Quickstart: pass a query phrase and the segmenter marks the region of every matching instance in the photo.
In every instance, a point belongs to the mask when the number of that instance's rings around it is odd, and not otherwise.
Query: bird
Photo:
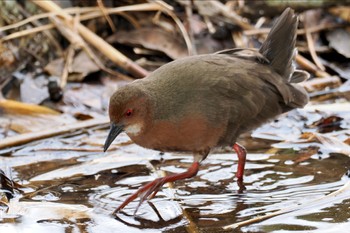
[[[200,164],[207,156],[213,148],[231,146],[238,156],[238,165],[236,174],[237,182],[243,181],[245,163],[246,159],[246,149],[236,141],[241,134],[252,130],[271,120],[281,114],[296,108],[303,108],[308,102],[309,98],[307,92],[298,83],[308,79],[309,73],[296,69],[293,63],[296,55],[296,34],[298,23],[298,18],[293,9],[287,8],[274,23],[269,33],[259,49],[245,48],[237,48],[229,49],[210,54],[196,55],[178,59],[163,65],[142,79],[136,80],[116,90],[110,98],[109,106],[110,130],[104,145],[104,151],[107,151],[110,145],[119,134],[124,131],[133,142],[143,147],[164,152],[181,152],[192,153],[194,160],[190,167],[183,173],[168,175],[154,180],[139,188],[137,192],[127,198],[114,212],[115,215],[131,202],[139,197],[140,200],[135,212],[145,200],[153,198],[165,183],[194,177],[199,170]]]

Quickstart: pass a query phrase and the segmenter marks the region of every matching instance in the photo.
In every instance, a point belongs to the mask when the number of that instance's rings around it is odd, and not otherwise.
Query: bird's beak
[[[110,145],[114,140],[123,130],[124,126],[119,124],[111,123],[110,128],[110,130],[104,145],[104,153],[108,149]]]

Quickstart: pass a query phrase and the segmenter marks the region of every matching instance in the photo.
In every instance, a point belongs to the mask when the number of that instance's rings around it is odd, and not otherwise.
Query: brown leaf
[[[100,69],[90,58],[84,51],[81,51],[75,56],[69,72],[68,79],[68,81],[76,81],[80,82],[81,81],[89,74],[100,70]],[[63,72],[64,62],[65,61],[63,58],[59,58],[50,62],[44,69],[53,76],[61,77]]]
[[[324,118],[323,118],[315,122],[311,125],[311,128],[316,127],[319,133],[325,133],[341,130],[343,129],[340,126],[343,120],[343,118],[342,117],[334,116],[335,115]]]
[[[350,58],[350,45],[349,47],[350,39],[350,33],[347,31],[343,29],[337,29],[327,33],[326,36],[329,42],[329,46],[330,46],[336,50],[339,53],[348,58]]]
[[[131,45],[136,46],[142,46],[145,48],[163,52],[169,56],[170,58],[175,59],[184,57],[188,55],[187,51],[186,46],[183,40],[177,35],[158,28],[139,28],[141,29],[136,29],[132,31],[121,31],[109,37],[107,40],[110,43],[118,42],[118,43]]]
[[[4,171],[0,169],[0,195],[1,197],[3,192],[4,193],[6,197],[7,200],[12,199],[14,195],[14,184],[12,180],[5,175]]]

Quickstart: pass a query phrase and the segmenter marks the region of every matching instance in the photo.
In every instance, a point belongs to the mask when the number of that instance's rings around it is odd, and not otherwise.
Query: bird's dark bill
[[[123,131],[123,127],[122,125],[118,125],[113,123],[111,123],[110,130],[104,145],[104,153],[107,150],[116,137]]]

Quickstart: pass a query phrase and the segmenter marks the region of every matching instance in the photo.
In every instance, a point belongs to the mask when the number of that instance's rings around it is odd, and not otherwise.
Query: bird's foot
[[[177,174],[167,176],[160,178],[155,179],[154,181],[150,182],[143,186],[136,192],[132,195],[127,198],[113,213],[114,214],[118,213],[121,210],[127,205],[134,200],[140,196],[140,200],[138,205],[135,210],[134,214],[136,214],[137,210],[146,199],[150,200],[154,197],[163,185],[168,182],[174,182],[174,181],[192,177],[196,175],[198,171],[199,167],[199,162],[194,162],[189,169],[185,172]]]
[[[236,180],[239,189],[238,190],[239,195],[241,192],[242,194],[245,189],[246,191],[246,188],[243,181],[243,178],[239,179],[237,179],[237,182]]]
[[[118,212],[131,202],[137,198],[140,197],[140,200],[138,205],[135,210],[134,214],[135,214],[142,203],[148,198],[149,200],[153,198],[157,193],[162,186],[166,183],[165,178],[167,177],[162,177],[164,178],[158,178],[151,182],[150,182],[143,186],[136,192],[130,196],[115,210],[113,214],[115,214]]]

